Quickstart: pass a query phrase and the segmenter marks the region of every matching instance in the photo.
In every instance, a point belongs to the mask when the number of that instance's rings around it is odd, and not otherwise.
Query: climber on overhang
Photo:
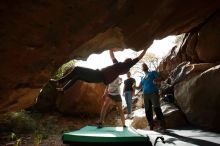
[[[113,81],[120,75],[127,73],[130,69],[133,66],[143,57],[146,52],[147,48],[145,48],[139,56],[133,59],[129,58],[128,58],[123,62],[118,62],[114,55],[113,50],[114,49],[111,49],[109,50],[110,56],[113,61],[114,64],[101,69],[101,70],[96,69],[96,70],[88,68],[80,67],[79,66],[75,67],[72,71],[60,79],[56,80],[54,79],[50,79],[50,82],[56,85],[57,85],[57,90],[58,91],[62,93],[73,85],[77,80],[81,80],[90,83],[103,83],[106,85],[107,85]],[[62,87],[58,87],[62,84],[64,84],[64,86]]]

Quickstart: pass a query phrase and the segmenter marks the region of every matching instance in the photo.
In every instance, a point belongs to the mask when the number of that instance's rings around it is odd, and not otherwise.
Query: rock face
[[[56,101],[56,105],[59,111],[63,112],[64,113],[75,115],[90,115],[88,116],[95,115],[99,115],[101,111],[101,108],[103,103],[102,96],[104,92],[105,88],[105,85],[103,84],[94,84],[78,81],[69,89],[67,91],[64,95],[59,96]]]
[[[174,128],[186,126],[188,124],[186,119],[183,113],[179,108],[178,109],[176,105],[170,103],[162,102],[161,104],[161,108],[164,115],[166,124],[166,128]],[[154,118],[156,119],[156,115]]]
[[[180,45],[173,48],[169,55],[160,65],[159,69],[164,75],[169,77],[166,81],[168,87],[163,91],[168,92],[174,92],[177,101],[181,109],[182,109],[190,123],[210,130],[216,131],[220,132],[219,119],[220,112],[218,108],[220,104],[219,99],[218,87],[219,85],[219,66],[220,58],[220,45],[218,39],[219,37],[220,11],[218,11],[208,18],[203,23],[186,34],[183,40]]]
[[[163,112],[166,123],[166,128],[175,128],[180,126],[184,126],[188,124],[187,123],[183,113],[178,109],[175,105],[163,102],[161,105],[162,112]],[[131,126],[137,129],[143,129],[147,127],[148,125],[148,121],[146,119],[145,112],[144,108],[140,108],[140,109],[134,111],[134,118],[132,122],[131,121]],[[159,128],[158,127],[158,122],[156,120],[156,116],[154,116],[154,120],[156,125],[155,129]]]
[[[148,123],[148,121],[146,119],[145,112],[144,108],[140,108],[140,109],[134,111],[134,118],[132,122],[131,121],[131,126],[135,128],[136,129],[143,129],[147,127]]]
[[[0,109],[0,114],[9,111],[16,111],[21,110],[27,108],[31,106],[36,102],[36,98],[39,94],[40,89],[36,88],[38,89],[23,88],[19,88],[21,89],[17,89],[13,90],[11,94],[6,98],[6,97],[1,99],[1,101],[5,101],[0,103],[1,111]]]
[[[159,39],[169,35],[173,35],[187,32],[201,24],[220,7],[220,0],[215,0],[211,1],[207,0],[186,0],[182,2],[174,0],[166,1],[160,0],[156,1],[152,0],[148,1],[142,0],[138,1],[120,0],[117,1],[113,0],[104,1],[96,0],[91,1],[89,0],[68,1],[48,0],[47,1],[41,0],[21,1],[17,0],[13,1],[0,1],[0,52],[0,66],[1,70],[0,83],[0,102],[4,105],[7,103],[13,104],[19,97],[11,95],[20,90],[28,91],[22,94],[34,100],[29,105],[35,102],[36,90],[40,89],[48,80],[53,72],[62,64],[71,59],[79,57],[84,58],[93,53],[98,53],[112,47],[131,48],[135,50],[139,50],[144,46],[149,46],[154,39]],[[205,61],[215,54],[213,51],[208,57],[204,57],[205,50],[209,50],[201,43],[199,44],[205,47],[197,49],[200,59]],[[218,27],[214,20],[206,28],[204,27],[202,36],[206,36],[206,32],[213,26]],[[7,111],[5,106],[1,105],[0,111]],[[210,35],[213,37],[218,37],[218,33]],[[20,104],[17,109],[26,108]],[[207,44],[212,40],[206,37]],[[216,46],[215,48],[216,52],[218,50]],[[33,93],[30,93],[32,89]]]
[[[199,35],[198,42],[195,49],[197,54],[198,54],[199,59],[203,62],[219,62],[220,60],[220,43],[218,37],[219,39],[220,29],[219,30],[220,22],[220,12],[215,15],[214,15],[211,20],[207,22],[208,23],[204,25],[199,32]]]
[[[220,80],[220,65],[216,65],[218,66],[213,67],[198,74],[185,81],[181,82],[175,86],[175,96],[178,103],[185,114],[190,123],[208,129],[220,132],[220,112],[219,108],[220,102],[220,98],[219,100],[220,94],[219,88]]]
[[[220,61],[220,50],[219,46],[220,46],[218,39],[219,37],[220,11],[217,11],[216,13],[211,16],[201,25],[196,28],[192,29],[190,32],[185,35],[182,42],[177,46],[173,47],[170,53],[161,63],[159,67],[159,70],[166,76],[177,66],[181,63],[185,61],[189,61],[192,63],[219,63]]]
[[[174,92],[174,86],[180,82],[186,80],[190,78],[196,74],[196,75],[216,65],[217,64],[211,63],[206,63],[194,64],[190,64],[190,62],[183,62],[177,66],[174,70],[172,70],[166,80],[161,83],[161,93],[164,94],[173,94]]]

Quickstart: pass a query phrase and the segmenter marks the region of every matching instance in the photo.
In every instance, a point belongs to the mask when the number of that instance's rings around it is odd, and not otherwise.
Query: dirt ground
[[[28,116],[31,116],[32,121],[28,121],[29,120],[24,121],[24,123],[20,122],[21,123],[18,127],[17,125],[20,121],[16,121],[15,126],[17,129],[13,131],[19,131],[20,129],[20,134],[19,134],[15,132],[2,132],[2,129],[4,129],[5,124],[2,124],[2,120],[6,121],[6,118],[3,118],[3,116],[0,116],[0,146],[66,146],[62,141],[62,137],[63,133],[71,131],[77,130],[87,125],[91,125],[96,126],[97,120],[98,122],[99,117],[98,115],[94,116],[83,115],[73,116],[66,116],[62,114],[58,113],[49,113],[45,114],[39,113],[36,113],[32,114],[28,114]],[[116,123],[121,124],[120,118],[119,117],[117,113],[113,111],[109,114],[108,115],[106,119],[106,125],[115,125]],[[34,130],[32,130],[32,132],[28,134],[23,131],[21,127],[28,127],[33,121],[36,122],[36,126]],[[24,117],[24,115],[18,118],[22,119],[26,119],[26,112]],[[26,124],[27,126],[23,125]]]
[[[72,130],[77,130],[87,125],[96,125],[97,119],[98,121],[98,116],[91,118],[92,117],[82,116],[75,117],[73,116],[63,116],[62,114],[56,113],[45,114],[41,114],[37,113],[39,114],[33,114],[31,115],[35,122],[37,123],[36,130],[32,131],[32,133],[26,134],[22,133],[18,134],[11,132],[0,132],[0,146],[65,146],[62,141],[62,134],[65,132],[74,131]],[[5,125],[1,124],[0,125],[3,130]]]

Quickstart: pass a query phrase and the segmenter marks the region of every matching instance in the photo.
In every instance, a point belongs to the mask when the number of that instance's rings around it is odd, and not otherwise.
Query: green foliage
[[[10,139],[13,140],[15,140],[17,138],[15,133],[12,132],[10,135]]]
[[[43,134],[39,132],[35,131],[34,138],[34,144],[38,146],[41,142],[43,138]]]
[[[18,138],[16,141],[16,142],[15,146],[19,146],[20,145],[22,141],[21,142],[21,138]]]
[[[63,124],[63,120],[60,121],[60,116],[62,115],[57,116],[57,114],[54,115],[50,113],[50,114],[35,113],[31,113],[24,111],[20,111],[22,112],[12,112],[2,115],[1,114],[0,121],[0,145],[2,144],[6,144],[10,142],[12,142],[14,146],[20,146],[28,144],[26,143],[27,141],[30,145],[37,146],[43,144],[45,139],[47,139],[52,135],[57,135],[61,136],[64,130],[67,131],[78,128],[75,124],[71,126],[68,127],[69,123],[72,123],[72,121],[67,120],[67,125],[65,119],[65,124]]]
[[[73,60],[70,61],[62,65],[56,72],[54,76],[54,79],[60,79],[64,74],[65,76],[66,71],[67,72],[74,67],[75,63],[75,61]]]
[[[55,108],[55,100],[54,100],[57,95],[57,92],[55,87],[56,86],[52,85],[49,81],[42,89],[38,97],[37,107],[38,105],[40,106],[40,110],[43,111],[53,111]],[[62,65],[56,72],[53,78],[55,79],[59,79],[63,76],[70,70],[74,68],[75,62],[72,60]]]
[[[10,125],[13,132],[18,133],[29,133],[33,132],[36,128],[36,124],[32,117],[27,114],[27,113],[23,111],[21,112],[16,112],[10,113],[10,116],[9,116],[11,120]]]
[[[32,117],[25,111],[20,111],[22,112],[12,112],[6,113],[3,115],[1,115],[0,122],[0,126],[4,128],[1,128],[1,132],[6,132],[4,133],[13,132],[17,134],[21,134],[19,133],[26,134],[31,133],[35,130],[36,126],[36,123]],[[11,136],[16,136],[12,134]]]
[[[54,134],[56,133],[56,129],[58,129],[57,126],[58,126],[57,123],[57,119],[55,119],[52,117],[45,117],[45,115],[41,117],[38,117],[36,120],[40,122],[38,122],[37,130],[36,128],[34,135],[35,134],[36,139],[47,139],[49,135]],[[38,120],[43,118],[45,119],[46,118],[48,119],[44,121],[40,121]]]
[[[10,135],[10,138],[11,140],[15,140],[16,144],[15,142],[15,146],[17,146],[21,145],[21,138],[18,138],[16,134],[12,132]]]

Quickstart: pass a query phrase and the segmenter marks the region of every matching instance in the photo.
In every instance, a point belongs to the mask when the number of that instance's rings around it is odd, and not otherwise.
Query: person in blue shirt
[[[152,106],[153,104],[154,111],[158,120],[160,124],[160,128],[158,129],[165,130],[165,123],[164,118],[160,105],[160,101],[159,90],[158,85],[159,85],[161,80],[158,72],[154,71],[149,71],[149,70],[148,66],[144,63],[142,65],[142,70],[143,70],[145,74],[144,77],[141,78],[141,81],[138,87],[135,88],[139,89],[142,88],[142,93],[143,91],[145,109],[146,117],[148,121],[150,128],[150,130],[153,130],[154,125],[153,120],[153,115]]]

